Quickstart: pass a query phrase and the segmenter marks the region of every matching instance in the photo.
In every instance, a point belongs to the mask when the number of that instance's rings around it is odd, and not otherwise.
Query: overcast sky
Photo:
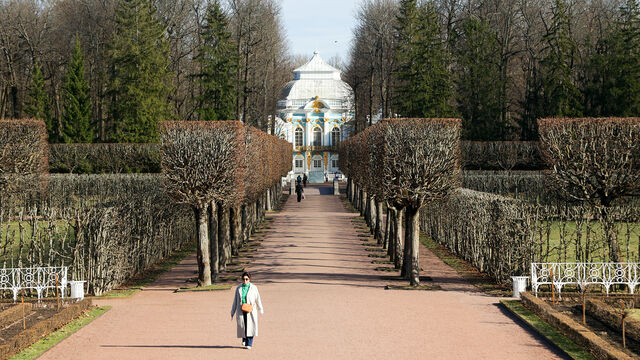
[[[318,1],[302,0],[281,0],[282,9],[281,14],[289,42],[291,53],[296,55],[300,54],[311,57],[314,50],[318,50],[321,56],[326,60],[338,54],[343,62],[347,60],[357,6],[359,2],[358,0],[322,0]]]

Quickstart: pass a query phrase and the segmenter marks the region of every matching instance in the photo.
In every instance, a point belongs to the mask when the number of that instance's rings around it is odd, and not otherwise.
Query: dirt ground
[[[260,316],[259,333],[251,350],[244,349],[236,335],[236,322],[230,318],[233,291],[174,293],[173,290],[185,284],[185,280],[194,276],[195,256],[190,256],[143,291],[128,299],[96,300],[96,304],[114,306],[111,310],[44,354],[41,359],[390,359],[546,359],[561,358],[549,346],[517,323],[498,306],[498,299],[477,291],[426,249],[421,250],[421,267],[445,291],[418,291],[384,290],[385,282],[371,260],[350,220],[358,214],[346,212],[338,197],[329,195],[322,186],[307,186],[306,199],[299,203],[291,196],[281,212],[268,215],[274,219],[272,227],[251,262],[252,281],[259,289],[266,313]]]

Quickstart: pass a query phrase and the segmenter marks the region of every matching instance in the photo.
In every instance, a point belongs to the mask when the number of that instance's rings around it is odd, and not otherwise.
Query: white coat
[[[246,337],[258,336],[258,310],[262,314],[264,313],[258,289],[254,284],[251,284],[246,297],[247,302],[253,306],[252,312],[247,314],[247,318]],[[243,313],[241,309],[242,301],[242,287],[241,285],[236,288],[231,313],[231,317],[235,314],[237,322],[237,338],[245,338],[245,326]]]

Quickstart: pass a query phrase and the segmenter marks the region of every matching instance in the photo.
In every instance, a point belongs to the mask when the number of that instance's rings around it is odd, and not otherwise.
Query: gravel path
[[[369,359],[542,359],[560,358],[548,346],[516,323],[498,307],[498,299],[478,292],[425,248],[421,250],[423,271],[447,291],[405,291],[383,290],[384,283],[371,261],[350,221],[355,214],[346,212],[337,196],[322,196],[322,188],[308,186],[307,198],[298,204],[292,196],[281,212],[268,215],[274,218],[273,226],[252,263],[253,281],[259,288],[266,313],[260,317],[260,335],[255,338],[253,350],[245,350],[235,336],[235,319],[231,322],[229,313],[233,295],[231,291],[195,293],[173,293],[196,269],[194,256],[189,257],[142,292],[128,299],[98,300],[97,304],[114,306],[111,310],[43,355],[42,359]]]

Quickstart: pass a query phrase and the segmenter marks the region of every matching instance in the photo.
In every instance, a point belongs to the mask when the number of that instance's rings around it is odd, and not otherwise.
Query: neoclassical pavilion
[[[330,179],[338,169],[338,156],[336,147],[340,141],[348,137],[350,132],[347,122],[352,119],[353,92],[349,85],[341,80],[341,71],[327,64],[320,56],[317,51],[305,65],[293,70],[294,78],[282,89],[277,105],[279,116],[276,120],[276,134],[282,138],[287,140],[293,144],[293,175],[307,173],[311,182],[323,182],[325,171]]]

